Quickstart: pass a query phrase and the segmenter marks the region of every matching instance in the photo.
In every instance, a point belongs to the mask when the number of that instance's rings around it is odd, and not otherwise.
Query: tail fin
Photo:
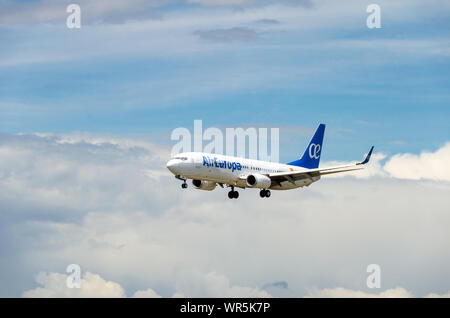
[[[325,124],[320,124],[314,135],[305,152],[301,158],[295,161],[288,163],[288,165],[292,165],[311,169],[318,168],[320,160],[325,129]]]

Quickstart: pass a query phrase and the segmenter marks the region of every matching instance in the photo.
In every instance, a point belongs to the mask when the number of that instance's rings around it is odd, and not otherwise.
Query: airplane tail
[[[325,129],[325,124],[320,124],[308,146],[306,150],[301,158],[295,161],[288,163],[288,165],[292,165],[306,168],[311,169],[318,168],[320,160]]]

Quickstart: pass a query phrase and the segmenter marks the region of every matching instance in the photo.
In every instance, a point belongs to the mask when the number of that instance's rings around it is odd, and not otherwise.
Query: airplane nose
[[[176,161],[172,159],[173,160],[169,160],[166,165],[166,166],[170,171],[175,173],[175,169],[177,164],[176,165]]]

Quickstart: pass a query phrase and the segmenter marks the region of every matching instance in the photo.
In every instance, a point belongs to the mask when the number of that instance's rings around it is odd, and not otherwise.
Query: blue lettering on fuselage
[[[207,156],[203,156],[203,166],[220,168],[229,169],[233,172],[236,170],[240,171],[242,169],[242,165],[238,162],[232,162],[224,160],[219,160],[215,157],[211,159],[211,158]]]

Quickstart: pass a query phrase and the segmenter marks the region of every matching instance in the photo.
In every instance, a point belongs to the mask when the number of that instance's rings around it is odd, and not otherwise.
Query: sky
[[[442,0],[359,1],[291,0],[183,0],[77,1],[81,8],[81,29],[69,29],[66,24],[68,0],[0,1],[0,296],[166,296],[289,296],[444,296],[450,293],[449,215],[448,211],[450,143],[450,2]],[[302,153],[319,122],[327,124],[321,165],[358,161],[375,144],[375,155],[368,170],[358,175],[325,178],[307,189],[273,193],[269,201],[261,201],[256,191],[244,190],[239,199],[229,203],[224,189],[207,192],[182,189],[164,167],[174,143],[169,135],[178,126],[192,130],[195,119],[201,119],[204,127],[257,127],[280,128],[280,162],[290,162]],[[65,288],[65,267],[72,263],[81,264],[84,285],[91,287],[74,290]],[[367,290],[365,268],[374,262],[382,267],[382,289]],[[381,7],[381,28],[368,29],[366,7],[373,2]]]

